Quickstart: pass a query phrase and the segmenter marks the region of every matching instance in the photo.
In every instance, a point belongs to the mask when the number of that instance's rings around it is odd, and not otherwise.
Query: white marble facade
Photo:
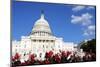
[[[31,33],[29,36],[22,36],[20,41],[12,41],[12,56],[16,55],[14,54],[17,53],[21,54],[21,59],[26,60],[28,59],[28,55],[33,53],[36,54],[37,58],[36,56],[36,59],[42,60],[46,59],[43,57],[45,57],[45,53],[52,50],[54,53],[59,53],[59,50],[66,51],[64,50],[69,51],[75,51],[76,49],[77,48],[73,48],[77,45],[72,42],[65,42],[64,43],[63,38],[59,38],[55,36],[54,37],[51,31],[50,27],[47,20],[45,18],[43,13],[42,12],[40,19],[38,19],[35,23]]]

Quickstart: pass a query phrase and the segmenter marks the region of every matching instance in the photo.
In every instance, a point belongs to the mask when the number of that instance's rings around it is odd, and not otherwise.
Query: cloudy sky
[[[64,39],[64,41],[79,43],[79,42],[84,40],[86,39],[90,39],[95,38],[95,28],[96,20],[95,13],[96,11],[94,6],[78,5],[62,4],[54,4],[46,3],[30,2],[25,2],[13,1],[12,6],[12,39],[15,40],[20,40],[21,38],[21,36],[25,36],[29,35],[32,30],[32,28],[34,25],[35,21],[39,19],[41,14],[41,10],[44,10],[45,19],[47,20],[49,24],[52,31],[52,34],[55,36],[59,37],[63,37]]]

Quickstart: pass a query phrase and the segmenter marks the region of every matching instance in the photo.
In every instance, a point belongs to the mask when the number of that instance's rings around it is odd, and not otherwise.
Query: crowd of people
[[[36,59],[35,60],[36,55],[35,54],[31,54],[29,55],[29,59],[23,62],[21,62],[20,58],[20,54],[18,53],[14,54],[16,55],[12,57],[12,67],[21,66],[34,65],[38,65],[51,64],[65,63],[69,63],[82,62],[95,61],[96,61],[96,54],[94,53],[88,52],[84,52],[84,55],[82,56],[78,55],[77,52],[65,51],[60,51],[60,53],[58,53],[54,54],[53,51],[48,51],[50,52],[46,52],[45,55],[45,60],[44,61]]]

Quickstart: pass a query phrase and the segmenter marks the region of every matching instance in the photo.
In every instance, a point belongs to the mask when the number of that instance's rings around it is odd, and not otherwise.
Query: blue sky
[[[95,7],[91,6],[74,5],[56,4],[45,3],[31,2],[25,2],[13,1],[12,4],[12,39],[15,40],[20,40],[21,38],[21,36],[28,36],[32,30],[32,28],[34,25],[35,21],[39,19],[41,14],[41,10],[44,10],[45,19],[47,20],[49,24],[52,31],[53,35],[59,37],[63,37],[64,41],[79,43],[81,41],[87,39],[95,38],[95,22],[96,24],[95,19]]]

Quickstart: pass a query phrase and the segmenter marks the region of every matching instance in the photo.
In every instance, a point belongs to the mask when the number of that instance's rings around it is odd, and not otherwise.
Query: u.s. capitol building
[[[74,44],[73,42],[65,42],[64,43],[63,38],[54,36],[53,35],[47,20],[45,18],[43,13],[42,12],[40,19],[38,19],[35,23],[31,33],[29,36],[22,36],[20,41],[12,41],[12,56],[13,56],[17,53],[19,53],[21,56],[21,60],[23,60],[23,61],[28,59],[28,55],[33,53],[36,54],[36,58],[34,59],[44,60],[45,58],[45,53],[49,51],[53,51],[55,54],[60,52],[61,51],[66,51],[64,50],[69,51],[74,51],[78,50],[74,47],[78,44]]]

